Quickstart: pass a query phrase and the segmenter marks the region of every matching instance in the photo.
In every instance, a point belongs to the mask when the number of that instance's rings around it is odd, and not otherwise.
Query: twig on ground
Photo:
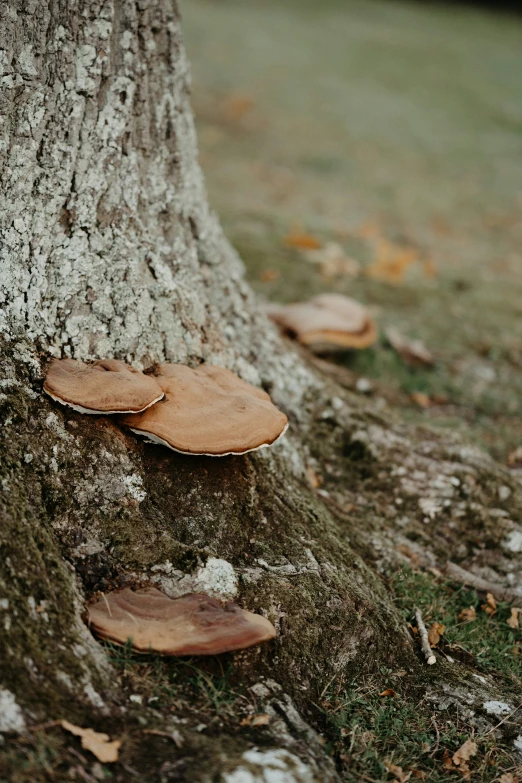
[[[446,565],[445,573],[450,579],[474,588],[480,591],[492,593],[498,601],[519,601],[514,605],[518,608],[522,608],[522,593],[515,591],[503,586],[489,581],[477,576],[471,572],[464,569],[449,560]]]
[[[420,637],[422,651],[426,659],[427,665],[432,665],[436,663],[436,659],[428,640],[428,633],[422,617],[421,611],[417,608],[415,610],[415,618]]]

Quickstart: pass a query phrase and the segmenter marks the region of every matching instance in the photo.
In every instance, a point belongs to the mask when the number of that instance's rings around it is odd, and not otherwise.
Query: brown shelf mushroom
[[[55,400],[81,413],[92,414],[139,413],[153,405],[163,398],[164,394],[156,380],[121,361],[113,360],[101,360],[88,364],[72,359],[54,359],[48,368],[43,387],[45,392]]]
[[[155,588],[145,588],[134,591],[128,588],[109,594],[88,607],[88,621],[90,626],[99,636],[124,645],[130,638],[133,649],[142,652],[152,651],[173,656],[210,655],[248,648],[275,637],[275,629],[267,619],[242,609],[232,603],[223,605],[214,599],[202,594],[193,594],[174,599],[169,598]]]
[[[267,310],[268,316],[288,334],[296,338],[300,343],[309,347],[316,352],[329,352],[338,350],[367,348],[377,340],[377,329],[366,308],[352,298],[343,295],[331,293],[319,295],[306,302],[284,305],[270,304]]]
[[[138,415],[126,415],[121,421],[135,433],[146,437],[148,441],[161,444],[181,453],[214,456],[221,456],[242,454],[271,445],[285,433],[288,423],[287,417],[275,407],[265,392],[245,382],[224,368],[206,365],[194,369],[178,364],[163,364],[158,366],[155,376],[166,398],[159,404]]]

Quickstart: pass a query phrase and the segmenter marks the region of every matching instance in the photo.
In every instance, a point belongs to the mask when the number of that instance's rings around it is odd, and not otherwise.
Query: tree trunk
[[[59,727],[35,731],[33,726],[64,718],[124,739],[119,762],[111,768],[115,780],[263,782],[266,771],[279,769],[281,783],[337,781],[337,772],[317,731],[329,734],[317,706],[332,681],[343,682],[385,666],[407,670],[412,694],[444,690],[435,673],[429,672],[380,576],[403,563],[406,543],[423,565],[443,567],[451,521],[470,513],[497,545],[522,507],[520,486],[482,453],[430,432],[410,432],[324,375],[280,339],[257,308],[239,260],[207,204],[189,101],[189,76],[175,0],[5,0],[0,3],[2,88],[0,297],[2,445],[0,471],[0,738],[4,736],[0,774],[19,781],[30,763],[31,780],[69,780],[86,761]],[[268,452],[218,459],[185,456],[136,441],[108,417],[86,417],[56,405],[41,393],[42,369],[47,355],[81,358],[117,357],[146,368],[158,361],[220,364],[266,390],[291,419],[288,436]],[[85,603],[96,591],[152,582],[173,595],[197,587],[267,615],[279,632],[274,643],[216,661],[162,661],[102,647],[81,620]],[[468,546],[462,533],[461,564],[476,571],[485,564],[484,555]],[[486,678],[467,688],[477,702],[499,692]],[[29,754],[44,735],[55,753],[42,764]],[[448,669],[442,678],[457,690],[468,671]],[[504,517],[489,513],[501,485],[510,488],[502,503]],[[502,578],[514,569],[515,553],[493,563]],[[269,724],[255,729],[248,725],[251,711],[269,715]],[[216,691],[215,676],[225,667],[226,688]],[[312,470],[323,478],[321,488],[311,487]]]

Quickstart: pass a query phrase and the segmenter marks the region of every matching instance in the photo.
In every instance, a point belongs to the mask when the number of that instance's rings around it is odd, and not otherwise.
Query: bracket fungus
[[[267,393],[245,382],[228,370],[217,366],[205,365],[192,369],[182,364],[160,364],[156,370],[155,377],[166,396],[162,402],[138,415],[126,415],[121,422],[136,434],[144,436],[148,441],[164,445],[180,453],[211,456],[221,456],[242,454],[271,445],[283,435],[288,425],[287,417],[273,405]]]
[[[127,588],[109,594],[88,607],[88,623],[98,636],[123,645],[130,639],[133,649],[140,652],[154,652],[176,656],[211,655],[248,648],[275,637],[275,629],[266,618],[242,609],[233,603],[222,604],[218,601],[203,594],[191,594],[173,600],[154,588],[143,588],[135,591]]]
[[[45,392],[55,400],[81,413],[94,414],[139,413],[153,405],[163,398],[164,394],[156,380],[121,361],[113,360],[101,360],[88,364],[72,359],[54,359],[48,368],[43,387]]]
[[[268,316],[288,334],[292,336],[315,352],[329,352],[338,350],[367,348],[377,340],[377,328],[367,309],[352,298],[340,294],[330,293],[316,296],[306,302],[284,305],[270,304],[267,310]]]

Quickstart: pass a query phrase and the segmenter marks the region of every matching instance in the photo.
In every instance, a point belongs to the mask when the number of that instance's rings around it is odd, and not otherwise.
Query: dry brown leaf
[[[266,269],[261,271],[260,276],[260,280],[263,282],[271,282],[277,280],[280,276],[280,271],[273,269]]]
[[[468,762],[472,756],[476,755],[478,748],[477,744],[469,737],[462,746],[453,754],[452,759],[453,764],[458,767],[464,778],[467,779],[470,777],[470,772]]]
[[[396,691],[390,688],[388,688],[379,693],[379,696],[384,697],[396,697],[397,695]]]
[[[516,783],[516,779],[512,773],[504,773],[499,779],[499,783]]]
[[[426,394],[422,392],[414,392],[410,394],[410,399],[422,409],[426,409],[430,407],[431,403],[430,397]]]
[[[313,470],[310,466],[306,468],[306,474],[311,487],[315,489],[320,487],[322,483],[322,477]]]
[[[270,724],[270,718],[268,714],[261,713],[253,716],[252,720],[250,725],[254,727],[255,726],[262,726]]]
[[[444,634],[445,626],[435,621],[431,626],[428,632],[428,640],[431,647],[435,647],[439,643],[441,635]]]
[[[418,260],[418,253],[414,248],[398,245],[385,239],[377,238],[375,241],[375,256],[373,262],[366,268],[366,274],[370,277],[379,280],[392,283],[400,283],[403,279],[407,268]]]
[[[81,738],[81,744],[83,748],[90,751],[100,762],[106,763],[118,761],[119,749],[122,743],[120,740],[110,741],[109,735],[96,732],[90,728],[86,729],[77,726],[66,720],[60,720],[61,726],[67,731]]]
[[[412,772],[403,772],[403,768],[390,762],[385,761],[384,764],[386,768],[389,773],[394,775],[395,779],[400,783],[406,783],[410,779]]]
[[[254,100],[250,96],[238,93],[233,93],[228,96],[225,99],[222,106],[223,115],[228,121],[235,122],[242,120],[245,115],[252,110],[255,104]]]
[[[359,273],[360,269],[360,265],[358,261],[346,255],[341,245],[335,242],[328,242],[325,246],[315,250],[310,250],[305,254],[308,261],[318,264],[322,275],[327,278],[338,276],[356,277]]]
[[[412,776],[417,779],[422,780],[426,780],[427,776],[427,773],[423,771],[415,769],[413,769],[412,772]]]
[[[516,629],[520,627],[519,618],[519,614],[521,614],[522,610],[516,607],[511,607],[511,613],[510,618],[508,618],[506,622],[511,628]]]
[[[507,461],[510,466],[522,465],[522,446],[519,446],[513,451],[508,455]]]
[[[486,598],[486,603],[482,605],[482,609],[490,616],[494,615],[497,610],[497,606],[496,601],[492,593],[488,592]]]
[[[476,612],[475,607],[471,606],[462,610],[458,616],[458,619],[466,622],[470,622],[476,620]]]
[[[317,250],[322,247],[322,243],[314,236],[296,228],[293,228],[284,240],[284,244],[287,246],[296,248],[302,250]]]
[[[407,365],[412,366],[430,367],[434,365],[435,360],[432,354],[424,345],[420,340],[413,340],[404,336],[395,327],[390,327],[385,330],[385,335],[390,345]]]

